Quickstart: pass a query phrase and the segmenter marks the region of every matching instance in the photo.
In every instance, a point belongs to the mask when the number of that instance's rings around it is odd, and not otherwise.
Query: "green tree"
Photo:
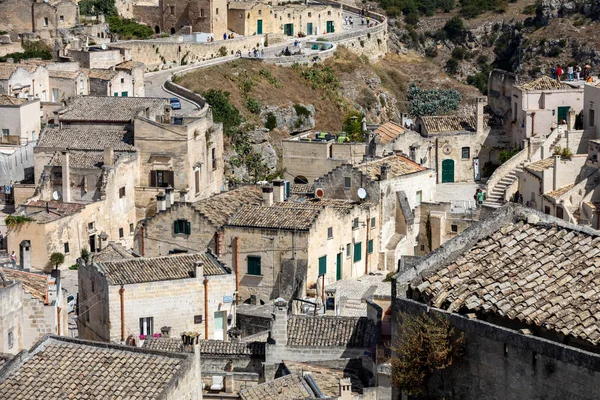
[[[213,117],[214,121],[223,123],[225,134],[231,136],[241,123],[243,121],[239,110],[232,105],[229,99],[230,93],[219,89],[210,89],[202,94],[212,109]]]
[[[122,39],[146,39],[153,35],[153,30],[149,26],[137,23],[137,22],[131,19],[122,19],[117,16],[110,16],[107,20],[109,24],[109,28],[111,32],[117,34]]]
[[[117,14],[114,0],[82,0],[78,3],[79,5],[81,15],[98,15],[102,14],[107,17],[112,16]]]
[[[345,132],[352,141],[364,141],[364,134],[362,131],[362,120],[363,116],[360,112],[356,111],[352,111],[346,115],[344,121],[342,130]]]
[[[443,28],[444,32],[445,32],[448,39],[454,42],[458,42],[464,40],[466,34],[466,30],[464,25],[464,21],[460,17],[456,16],[446,22]]]
[[[12,53],[8,54],[0,58],[0,62],[6,62],[8,58],[12,58],[15,63],[17,63],[23,60],[34,58],[40,58],[44,60],[52,60],[52,50],[47,44],[42,41],[25,41],[22,46],[25,52]]]
[[[57,252],[53,252],[55,253],[52,253],[49,260],[50,264],[54,269],[58,269],[59,265],[63,264],[65,259],[65,255],[63,253]]]
[[[80,256],[85,262],[87,264],[89,261],[90,254],[87,248],[85,247],[83,247],[81,251]]]

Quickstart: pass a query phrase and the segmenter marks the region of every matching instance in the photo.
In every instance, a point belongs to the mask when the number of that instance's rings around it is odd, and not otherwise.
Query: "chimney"
[[[173,205],[174,201],[174,189],[170,186],[165,189],[165,196],[166,208],[170,208]]]
[[[287,302],[281,298],[275,299],[275,305],[274,309],[273,318],[271,322],[271,337],[275,342],[276,345],[287,345],[287,317]]]
[[[476,133],[479,134],[483,133],[484,129],[484,108],[487,104],[487,97],[477,97],[476,100]]]
[[[280,179],[276,179],[278,180],[273,180],[272,185],[273,183],[273,187],[274,193],[273,191],[274,202],[281,202],[285,201],[285,182]]]
[[[273,205],[273,187],[271,186],[263,186],[262,189],[262,205],[265,206],[269,207]]]
[[[382,164],[380,167],[380,179],[381,181],[386,180],[388,179],[388,175],[389,169],[390,168],[388,164]]]
[[[553,181],[553,190],[558,190],[559,188],[559,173],[560,168],[561,156],[559,155],[554,155],[554,160]]]
[[[567,113],[567,130],[570,131],[574,129],[576,118],[576,114],[573,108],[569,108],[568,112]]]
[[[195,348],[199,341],[199,336],[200,336],[198,332],[184,332],[181,334],[183,349],[183,351],[187,353],[194,353]]]
[[[62,202],[70,202],[70,163],[69,154],[67,150],[62,153],[62,189],[63,195]]]
[[[201,261],[199,260],[194,263],[195,271],[195,276],[198,280],[199,279],[203,277],[203,271],[204,263]]]
[[[166,124],[170,124],[171,122],[171,110],[172,110],[170,105],[166,105],[164,109],[164,119],[163,123]]]
[[[103,159],[105,167],[106,166],[113,167],[114,165],[114,148],[111,146],[105,146],[104,149],[104,155]]]
[[[157,212],[164,211],[166,210],[166,197],[164,193],[163,192],[159,192],[156,196],[157,210]]]
[[[339,382],[339,400],[350,400],[353,398],[352,395],[352,390],[351,379],[349,378],[341,378]]]

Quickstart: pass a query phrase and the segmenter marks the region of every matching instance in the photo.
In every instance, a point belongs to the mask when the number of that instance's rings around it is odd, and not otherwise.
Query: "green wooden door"
[[[293,36],[294,34],[294,27],[292,23],[288,24],[285,24],[284,27],[284,35],[289,36]]]
[[[336,259],[336,280],[341,280],[342,278],[342,253],[338,253]]]
[[[454,182],[454,160],[450,159],[447,159],[442,161],[442,183],[447,183]]]
[[[307,23],[307,35],[312,35],[313,33],[313,23]]]
[[[325,256],[321,257],[320,257],[318,261],[319,265],[319,270],[318,274],[319,276],[324,275],[326,274],[327,266],[327,257]]]
[[[334,21],[327,21],[326,23],[326,27],[327,33],[331,33],[335,32],[334,23]]]
[[[257,34],[259,34],[259,35],[263,33],[263,21],[261,20],[257,20]]]
[[[567,116],[568,111],[570,107],[571,106],[565,106],[561,107],[558,107],[557,120],[558,123],[561,123],[561,121],[565,120],[566,122]]]

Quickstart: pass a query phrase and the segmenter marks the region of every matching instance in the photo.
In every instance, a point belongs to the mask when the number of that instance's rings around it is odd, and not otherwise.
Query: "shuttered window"
[[[369,254],[373,253],[373,240],[369,240],[368,243],[368,252]]]
[[[251,275],[261,275],[261,257],[259,256],[249,256],[247,257],[248,267],[248,274]]]
[[[326,274],[327,268],[327,257],[325,256],[319,258],[319,276],[322,275]]]
[[[361,260],[362,256],[362,243],[360,242],[354,244],[354,262],[358,262]]]
[[[188,220],[175,220],[173,226],[174,235],[175,234],[187,234],[187,235],[191,234],[191,224]]]

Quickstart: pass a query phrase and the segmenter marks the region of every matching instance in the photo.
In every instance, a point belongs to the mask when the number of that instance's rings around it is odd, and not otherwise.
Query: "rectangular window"
[[[204,17],[205,16],[204,9],[200,9],[200,17]]]
[[[327,237],[328,239],[332,239],[333,237],[333,229],[332,227],[328,227],[327,232]]]
[[[118,97],[118,92],[114,92],[114,97]]]
[[[458,232],[458,228],[456,224],[452,224],[451,226],[451,230],[453,233],[457,233]]]
[[[65,254],[69,254],[69,243],[67,242],[65,243],[64,244],[64,252]]]
[[[119,198],[121,198],[125,197],[125,192],[126,194],[125,187],[121,187],[120,189],[119,187]]]
[[[195,172],[195,192],[197,195],[200,191],[200,172],[201,171],[197,170]]]
[[[125,80],[124,78],[121,78],[121,83],[123,84]]]
[[[9,349],[13,347],[14,341],[13,335],[13,331],[9,331],[8,334],[8,347]]]
[[[64,17],[62,14],[60,17],[59,15],[59,20],[60,22],[64,22]]]
[[[351,177],[344,177],[344,189],[351,189]]]
[[[261,16],[262,14],[262,10],[258,10],[258,15]]]
[[[189,235],[191,232],[191,224],[189,221],[181,219],[177,219],[179,220],[175,220],[173,225],[174,227],[174,234],[184,234]]]
[[[154,334],[153,325],[153,317],[144,317],[139,319],[140,327],[140,335],[150,336]]]
[[[124,230],[123,228],[119,228],[119,238],[123,238],[124,236]]]
[[[368,252],[369,254],[373,253],[374,244],[372,239],[368,241]]]
[[[132,223],[130,223],[129,226],[130,233],[134,233],[134,224]]]
[[[559,206],[559,207],[556,208],[556,217],[560,219],[563,219],[564,217],[564,213],[563,208]]]
[[[327,257],[325,256],[319,258],[319,276],[324,275],[326,274],[327,268]]]
[[[88,222],[88,230],[92,231],[93,230],[95,229],[95,224],[94,222],[90,222],[89,224]]]
[[[354,262],[358,262],[361,261],[362,257],[362,242],[359,242],[354,244]]]
[[[462,147],[461,152],[461,159],[464,160],[470,159],[470,147]]]
[[[358,229],[359,225],[359,220],[358,218],[354,218],[352,225],[352,229]]]
[[[121,94],[122,97],[128,97],[128,93],[127,91],[123,91]]]
[[[376,226],[376,217],[372,217],[370,221],[370,225],[371,229],[374,229]]]
[[[253,275],[260,276],[261,274],[261,257],[259,256],[248,256],[247,259],[248,273],[249,275]]]
[[[416,192],[416,206],[419,206],[421,204],[422,200],[422,191],[420,190]]]
[[[216,152],[216,148],[213,148],[211,151],[212,165],[212,169],[215,170],[217,169],[217,163]]]
[[[151,171],[150,174],[151,174],[150,178],[151,182],[150,186],[155,187],[165,187],[172,186],[173,188],[174,182],[174,171]]]
[[[310,18],[312,16],[311,12],[308,12],[308,17]]]
[[[47,27],[49,23],[49,21],[48,17],[44,17],[44,21],[43,23],[44,27]]]
[[[346,246],[346,256],[348,259],[351,255],[351,245],[349,242]]]
[[[10,132],[10,130],[8,129],[2,129],[2,135],[5,136],[9,136]]]
[[[215,10],[215,14],[218,15],[219,13],[219,8],[216,8]],[[260,14],[260,9],[259,11],[259,16]]]
[[[169,6],[170,10],[170,14],[173,15],[175,14],[175,6]]]
[[[595,111],[590,109],[589,116],[589,125],[590,127],[594,127],[595,121]]]

